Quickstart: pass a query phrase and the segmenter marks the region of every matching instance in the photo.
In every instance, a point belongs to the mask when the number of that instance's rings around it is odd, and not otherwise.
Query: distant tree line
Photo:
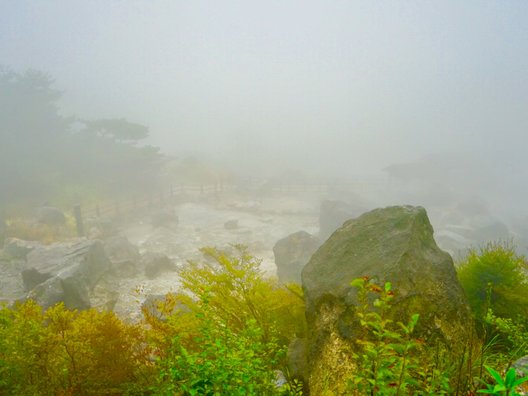
[[[43,72],[32,70],[20,72],[5,67],[0,69],[0,207],[33,204],[40,201],[53,199],[66,203],[83,195],[105,196],[153,187],[162,157],[156,147],[140,145],[139,141],[146,138],[150,132],[146,126],[130,122],[123,118],[88,120],[60,115],[58,102],[63,94],[54,87],[54,80]]]

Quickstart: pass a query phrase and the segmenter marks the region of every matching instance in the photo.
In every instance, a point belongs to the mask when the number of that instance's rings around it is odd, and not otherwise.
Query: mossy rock
[[[453,349],[461,348],[474,334],[473,322],[469,306],[459,283],[451,256],[438,248],[433,237],[433,229],[423,207],[395,206],[382,209],[376,209],[346,223],[331,235],[329,239],[317,250],[302,272],[302,280],[306,303],[306,311],[309,333],[307,347],[308,373],[311,390],[318,392],[318,382],[323,379],[339,392],[343,385],[339,383],[353,367],[350,357],[349,348],[353,348],[358,325],[355,319],[356,291],[350,284],[352,280],[367,275],[380,284],[391,281],[396,294],[391,312],[395,320],[405,322],[415,313],[421,314],[416,334],[431,343],[439,341]],[[339,361],[339,367],[327,359]]]

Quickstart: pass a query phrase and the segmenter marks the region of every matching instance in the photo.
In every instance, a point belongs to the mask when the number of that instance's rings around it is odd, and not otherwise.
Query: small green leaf
[[[526,377],[524,377],[519,379],[514,382],[513,381],[512,387],[514,387],[514,388],[522,384],[527,381],[528,381],[528,376]]]
[[[493,389],[495,393],[496,392],[500,392],[508,390],[507,389],[505,385],[503,384],[499,384],[495,385]]]
[[[366,281],[362,278],[356,278],[351,282],[351,286],[353,287],[360,288],[364,286],[365,282]]]
[[[515,368],[510,368],[506,374],[505,379],[505,384],[507,388],[511,389],[516,378]]]
[[[494,378],[497,383],[504,386],[505,385],[504,381],[498,372],[492,368],[488,366],[485,366],[485,367],[490,374]]]

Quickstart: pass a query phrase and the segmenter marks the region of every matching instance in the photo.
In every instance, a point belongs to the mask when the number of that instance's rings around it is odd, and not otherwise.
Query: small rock
[[[294,282],[301,283],[301,272],[303,268],[308,262],[313,254],[320,245],[319,239],[304,231],[299,231],[284,238],[278,241],[273,248],[278,278],[283,282]]]
[[[10,238],[5,241],[4,248],[4,253],[11,258],[18,259],[23,259],[25,260],[29,252],[30,252],[36,247],[40,245],[38,242],[32,241],[28,241],[16,238]]]
[[[105,240],[104,247],[108,257],[110,260],[113,274],[119,277],[128,278],[135,276],[138,272],[138,268],[141,258],[138,248],[130,243],[125,236],[118,235]]]
[[[42,273],[38,271],[34,268],[29,268],[31,269],[23,270],[21,274],[24,286],[26,291],[30,291],[38,285],[44,282],[53,276],[52,274],[48,273]]]
[[[144,264],[145,270],[145,276],[149,279],[155,279],[160,275],[165,272],[173,272],[178,269],[175,263],[165,254],[149,252],[144,255],[142,259]]]

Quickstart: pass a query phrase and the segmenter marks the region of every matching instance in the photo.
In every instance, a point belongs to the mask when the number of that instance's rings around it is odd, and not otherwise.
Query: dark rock
[[[284,238],[278,241],[273,248],[275,259],[275,263],[277,267],[277,274],[280,281],[285,282],[292,282],[301,283],[301,273],[302,269],[310,259],[312,255],[320,245],[319,239],[304,231],[299,231]]]
[[[66,307],[70,309],[86,309],[90,308],[89,290],[82,278],[77,277],[70,273],[68,276],[55,276],[36,286],[28,295],[29,298],[36,300],[39,304],[45,308],[50,307],[62,301]]]
[[[101,241],[80,240],[75,242],[59,243],[47,246],[38,246],[27,255],[26,274],[31,274],[31,281],[35,282],[38,278],[46,280],[34,287],[28,294],[28,298],[32,298],[45,308],[49,307],[60,301],[64,302],[67,307],[73,309],[84,309],[90,307],[89,294],[103,274],[110,269],[110,262],[107,257]]]
[[[175,263],[167,256],[165,254],[148,252],[143,257],[143,261],[145,269],[145,276],[149,279],[154,279],[160,275],[165,272],[172,272],[178,269]]]
[[[238,220],[230,220],[224,223],[224,228],[228,230],[233,230],[238,228]]]
[[[426,213],[422,207],[398,206],[372,211],[347,222],[320,247],[302,271],[302,279],[306,302],[306,314],[308,326],[308,367],[310,389],[318,395],[322,390],[321,379],[326,378],[338,389],[343,385],[342,380],[353,367],[352,359],[342,358],[351,355],[347,352],[353,347],[358,324],[355,318],[356,290],[350,286],[350,281],[363,276],[369,276],[381,284],[390,280],[396,292],[391,314],[395,320],[407,322],[412,314],[419,313],[420,317],[415,334],[429,342],[437,340],[456,350],[474,334],[474,326],[469,307],[457,278],[452,259],[448,254],[438,248],[433,238],[433,230]]]
[[[35,247],[40,245],[40,243],[33,241],[28,241],[16,238],[10,238],[5,241],[4,248],[4,253],[11,258],[18,259],[26,259],[27,254],[32,251]]]
[[[64,213],[59,209],[54,207],[45,206],[37,208],[36,212],[37,222],[45,224],[51,226],[55,226],[64,225],[66,221]]]
[[[130,243],[125,236],[118,235],[107,239],[104,242],[105,251],[111,263],[112,272],[115,276],[127,278],[135,276],[137,274],[139,265],[141,261],[141,257],[138,248]]]
[[[31,290],[38,285],[44,282],[54,276],[49,273],[42,273],[33,268],[29,268],[31,269],[23,270],[21,274],[24,286],[26,291],[30,291]]]

